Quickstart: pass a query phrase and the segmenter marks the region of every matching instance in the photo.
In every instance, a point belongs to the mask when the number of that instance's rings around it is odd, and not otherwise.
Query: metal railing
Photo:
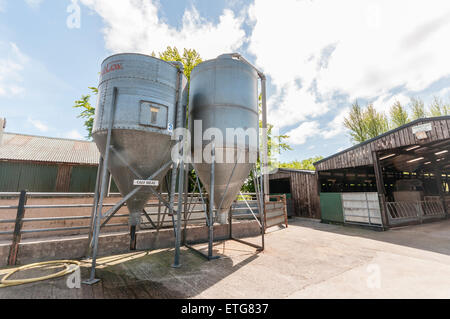
[[[418,222],[422,222],[425,220],[433,218],[445,218],[446,214],[442,201],[437,200],[433,201],[397,202],[386,202],[387,207],[389,222],[394,225],[399,223]]]
[[[153,228],[157,229],[173,227],[171,218],[166,218],[168,214],[168,209],[156,198],[151,198],[149,202],[145,206],[147,214],[141,213],[142,228]],[[192,224],[197,224],[206,223],[206,219],[204,215],[204,209],[199,209],[203,205],[200,195],[190,193],[187,197],[186,207],[183,200],[183,208],[186,208],[182,215],[183,221]],[[21,218],[21,224],[25,223],[29,224],[41,222],[51,222],[77,221],[90,220],[91,216],[83,215],[85,216],[57,216],[45,217]],[[24,196],[26,201],[31,198],[69,198],[92,197],[94,193],[29,193],[25,192]],[[40,209],[65,209],[94,208],[94,203],[89,204],[64,204],[42,205],[23,205],[24,215],[26,211]],[[18,210],[20,206],[20,197],[21,193],[14,192],[4,193],[0,193],[0,198],[18,198],[19,202],[15,205],[0,205],[0,224],[16,224],[18,219],[2,218],[1,213],[2,210]],[[84,230],[89,230],[91,226],[76,226],[72,227],[51,227],[35,229],[19,229],[22,234],[50,232],[65,232]],[[233,204],[232,209],[234,214],[233,218],[243,219],[253,217],[240,195]],[[243,195],[249,199],[248,202],[253,210],[258,210],[255,194],[248,193]],[[128,223],[110,224],[103,225],[108,228],[119,227],[127,227]],[[0,231],[0,235],[14,235],[13,226],[10,230],[4,231]],[[129,217],[129,214],[116,214],[110,219],[115,219]],[[106,208],[116,205],[113,203],[106,203],[102,206]],[[111,194],[111,197],[120,197],[120,194]],[[162,197],[167,198],[168,194],[163,192]],[[147,219],[150,217],[151,221]]]
[[[0,205],[0,225],[10,224],[8,230],[0,231],[2,237],[12,235],[12,241],[8,263],[11,265],[15,264],[18,248],[23,234],[47,233],[60,236],[76,235],[87,234],[92,231],[92,215],[74,216],[60,216],[26,217],[26,212],[41,209],[51,210],[64,209],[80,209],[93,208],[95,204],[77,204],[27,205],[28,198],[86,198],[93,197],[93,193],[29,193],[23,191],[19,193],[0,193],[0,199],[10,200],[18,197],[18,203],[13,205]],[[152,229],[159,230],[165,228],[173,228],[173,221],[169,214],[168,208],[162,203],[161,199],[165,200],[170,196],[166,193],[162,193],[160,198],[152,197],[146,205],[141,215],[141,229]],[[182,222],[186,225],[206,224],[205,204],[201,197],[208,199],[206,194],[190,193],[183,196]],[[256,199],[256,194],[248,193],[236,199],[232,208],[233,218],[250,219],[254,217],[248,212],[248,210],[258,210]],[[54,224],[58,222],[65,224],[66,221],[72,222],[77,221],[87,221],[91,223],[67,227],[42,227],[40,223]],[[109,219],[102,224],[100,228],[113,228],[117,231],[128,226],[128,223],[111,223]],[[15,219],[1,217],[4,210],[17,210]],[[110,220],[129,217],[129,213],[112,215]],[[37,223],[41,228],[22,229],[24,224],[32,225]],[[113,207],[115,203],[104,203],[103,208]],[[121,197],[120,194],[111,194],[111,197]]]

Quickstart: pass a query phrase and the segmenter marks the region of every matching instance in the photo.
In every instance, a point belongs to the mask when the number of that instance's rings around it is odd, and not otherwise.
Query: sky
[[[81,119],[77,118],[78,110],[73,108],[74,101],[89,92],[88,87],[97,85],[101,61],[111,54],[122,52],[137,52],[147,54],[162,52],[168,46],[196,49],[204,59],[211,59],[223,53],[239,52],[265,73],[268,79],[268,121],[290,137],[288,142],[294,149],[281,154],[281,161],[300,160],[318,155],[329,156],[352,145],[349,135],[342,122],[355,99],[361,104],[372,103],[378,110],[387,112],[390,106],[397,100],[406,105],[411,97],[420,97],[428,104],[435,95],[450,102],[450,0],[415,1],[333,0],[228,0],[0,0],[0,117],[7,117],[7,132],[82,139],[87,135]]]

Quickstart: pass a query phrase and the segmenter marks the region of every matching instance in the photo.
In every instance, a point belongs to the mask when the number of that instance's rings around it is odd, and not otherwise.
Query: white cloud
[[[329,139],[334,137],[340,134],[345,132],[345,128],[343,124],[345,116],[349,113],[349,108],[345,108],[336,115],[334,119],[322,128],[321,127],[318,121],[303,122],[297,127],[291,130],[286,133],[289,137],[288,142],[294,145],[300,145],[305,144],[308,138],[319,135],[325,139]],[[310,147],[307,149],[311,149],[315,147]]]
[[[321,131],[322,136],[326,139],[329,139],[334,137],[344,132],[345,132],[346,128],[345,128],[343,123],[345,118],[348,114],[350,110],[349,108],[346,108],[340,112],[332,121],[327,124],[327,128]]]
[[[30,117],[28,117],[27,121],[31,124],[37,129],[42,132],[47,132],[49,129],[49,127],[40,121],[39,120],[35,120]]]
[[[444,88],[440,91],[439,91],[438,95],[443,98],[448,98],[450,101],[450,87],[446,87],[448,88]]]
[[[0,12],[5,12],[6,10],[6,0],[0,0]]]
[[[304,89],[298,89],[294,81],[290,83],[286,83],[282,88],[278,90],[276,94],[270,97],[268,101],[269,110],[268,115],[270,119],[270,123],[278,127],[282,127],[292,125],[305,120],[309,117],[314,117],[325,114],[329,109],[326,103],[317,103],[314,94]]]
[[[406,107],[410,102],[411,101],[410,97],[400,93],[401,94],[396,94],[391,96],[387,95],[383,95],[377,98],[373,103],[374,107],[379,111],[385,112],[386,115],[388,115],[390,110],[391,106],[398,101],[399,102],[400,102],[402,106]]]
[[[39,8],[39,7],[44,0],[25,0],[26,3],[31,7],[35,9],[35,8]]]
[[[26,4],[33,8],[38,8],[43,1],[44,0],[25,0]]]
[[[319,124],[316,120],[311,122],[304,122],[296,128],[286,133],[289,136],[288,143],[294,145],[300,145],[305,144],[308,138],[314,136],[320,131],[319,128]]]
[[[84,138],[77,130],[73,130],[69,132],[67,132],[64,136],[65,138],[74,139],[80,140]]]
[[[26,55],[22,53],[15,43],[6,43],[0,42],[0,97],[9,97],[16,96],[20,94],[24,91],[22,84],[23,80],[22,75],[25,67],[29,61],[29,59]]]
[[[450,32],[450,2],[446,0],[415,1],[359,0],[334,1],[330,0],[304,1],[287,0],[281,1],[259,0],[249,7],[249,15],[254,25],[249,41],[249,52],[255,55],[257,64],[271,79],[276,89],[275,95],[269,99],[269,107],[270,121],[282,126],[287,126],[304,121],[315,119],[333,109],[335,95],[346,96],[347,102],[363,98],[371,100],[378,100],[377,107],[382,110],[390,106],[390,100],[407,96],[408,92],[426,90],[432,83],[450,75],[450,44],[448,40]],[[330,136],[336,133],[327,129],[325,136]],[[388,100],[386,105],[379,104],[381,100]],[[391,92],[394,88],[397,95],[393,97]]]
[[[157,53],[165,50],[167,46],[176,46],[180,49],[185,48],[192,48],[198,50],[204,58],[213,58],[222,53],[234,51],[242,46],[245,40],[245,33],[242,28],[243,18],[237,16],[230,10],[224,10],[219,18],[219,22],[215,24],[201,17],[195,7],[185,11],[179,28],[175,28],[162,21],[158,16],[158,2],[150,0],[81,0],[81,2],[99,14],[103,19],[106,25],[103,31],[107,48],[114,52],[139,52],[149,54],[153,51]]]

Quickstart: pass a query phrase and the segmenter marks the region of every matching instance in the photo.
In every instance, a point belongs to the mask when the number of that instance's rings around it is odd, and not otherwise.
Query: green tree
[[[374,104],[369,104],[364,114],[364,121],[367,129],[367,133],[368,139],[374,138],[388,131],[389,129],[389,122],[386,116],[383,112],[378,112],[373,105]]]
[[[356,101],[352,106],[352,107],[348,116],[344,120],[344,126],[350,130],[350,135],[354,143],[360,143],[384,133],[389,130],[389,122],[386,116],[383,112],[378,112],[372,104],[367,105],[365,109],[361,108]]]
[[[412,114],[412,120],[415,120],[419,119],[424,118],[427,116],[425,108],[424,102],[419,98],[412,97],[410,103],[410,107]]]
[[[356,100],[352,106],[349,115],[344,120],[344,126],[350,130],[350,135],[353,141],[360,143],[367,140],[367,132],[366,125],[364,119],[364,110],[360,106]]]
[[[398,100],[392,106],[390,110],[391,124],[392,122],[393,128],[399,127],[406,124],[411,121],[410,120],[408,114],[406,110],[401,104]]]
[[[75,101],[74,108],[78,108],[82,110],[81,111],[77,118],[82,118],[86,119],[84,125],[88,133],[89,134],[85,137],[88,139],[92,139],[92,133],[93,125],[95,114],[95,107],[91,106],[90,101],[92,94],[97,95],[99,90],[95,87],[89,87],[90,91],[91,89],[91,94],[83,95],[80,100]]]
[[[435,96],[434,95],[433,100],[430,106],[430,115],[433,117],[448,115],[450,114],[450,105],[444,103],[441,98]]]
[[[164,52],[159,53],[159,58],[165,61],[177,61],[182,63],[184,67],[184,73],[188,80],[189,83],[190,79],[190,75],[195,66],[196,66],[203,61],[200,55],[196,50],[192,49],[184,49],[182,56],[176,47],[172,47],[168,46]],[[156,56],[153,51],[152,56]]]
[[[325,157],[321,156],[317,156],[315,157],[310,158],[300,161],[294,161],[287,163],[282,163],[280,164],[280,168],[300,169],[301,170],[315,170],[315,166],[313,164],[318,161],[322,160]]]
[[[273,130],[274,126],[268,122],[267,127],[267,150],[269,161],[269,166],[272,167],[276,164],[271,161],[272,156],[275,155],[275,152],[280,152],[292,150],[291,146],[285,142],[289,137],[288,135],[284,134],[274,136]],[[251,193],[255,192],[254,177],[253,171],[251,171],[250,175],[244,184],[241,190],[245,193]],[[261,167],[259,159],[257,163],[257,168]],[[259,122],[260,128],[262,128],[262,121]]]

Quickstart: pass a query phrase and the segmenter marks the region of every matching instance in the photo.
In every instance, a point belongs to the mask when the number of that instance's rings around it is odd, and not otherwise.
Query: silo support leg
[[[99,161],[99,165],[97,171],[95,188],[94,199],[94,204],[91,212],[91,216],[89,232],[88,241],[88,246],[86,250],[86,258],[88,258],[92,253],[93,242],[92,238],[94,230],[96,217],[97,217],[97,212],[99,197],[100,190],[100,186],[101,180],[100,182],[102,168],[103,164],[103,157],[100,156]]]
[[[139,186],[125,196],[111,208],[103,215],[103,218],[109,218],[109,216],[116,213],[126,202],[127,201],[138,193],[143,187],[144,186]],[[173,163],[169,162],[164,165],[156,172],[149,177],[148,176],[147,180],[151,180],[162,173],[164,171]]]
[[[184,164],[182,161],[179,166],[179,183],[178,188],[179,186],[178,199],[177,219],[176,226],[176,239],[174,263],[172,266],[174,268],[179,268],[180,266],[180,257],[181,235],[181,215],[183,202],[184,182]]]
[[[212,142],[210,179],[211,183],[209,193],[209,214],[207,214],[207,221],[209,218],[208,227],[208,253],[206,254],[196,249],[188,244],[184,245],[188,248],[199,254],[201,256],[205,258],[209,261],[221,258],[218,256],[213,256],[214,231],[214,202],[215,170],[215,144],[213,138]]]
[[[111,141],[112,129],[114,122],[114,120],[118,91],[117,87],[113,87],[113,92],[112,105],[110,113],[110,119],[108,127],[106,144],[102,170],[101,177],[101,188],[99,200],[97,209],[96,214],[94,230],[93,237],[93,246],[92,261],[91,272],[89,280],[88,280],[83,283],[91,285],[97,283],[99,280],[95,278],[96,272],[96,265],[98,249],[98,245],[101,222],[102,217],[103,205],[104,198],[107,191],[108,168],[109,158],[111,150]]]
[[[209,240],[208,247],[208,259],[211,259],[213,255],[214,228],[214,208],[215,194],[214,190],[215,184],[215,142],[213,138],[212,142],[211,153],[211,160],[210,183],[210,194],[209,203],[210,207],[209,212],[209,223],[208,242]]]
[[[143,210],[143,214],[152,226],[153,228],[157,229],[157,226],[156,225],[148,214],[145,210],[144,208]],[[160,210],[160,207],[159,208]]]
[[[96,210],[95,218],[94,223],[93,242],[92,246],[93,246],[92,262],[91,271],[91,275],[89,280],[82,282],[85,284],[91,285],[97,283],[99,280],[95,278],[95,271],[97,255],[99,234],[100,232],[101,220],[106,219],[104,224],[131,198],[137,194],[144,186],[139,186],[125,196],[103,215],[102,214],[103,201],[106,187],[104,181],[106,180],[107,160],[107,156],[105,156],[102,172],[102,182],[101,187],[102,191],[100,194],[99,202],[99,206]],[[165,164],[157,171],[149,177],[148,176],[147,180],[151,180],[162,173],[164,171],[173,163],[170,161]],[[108,152],[105,153],[109,156]]]

